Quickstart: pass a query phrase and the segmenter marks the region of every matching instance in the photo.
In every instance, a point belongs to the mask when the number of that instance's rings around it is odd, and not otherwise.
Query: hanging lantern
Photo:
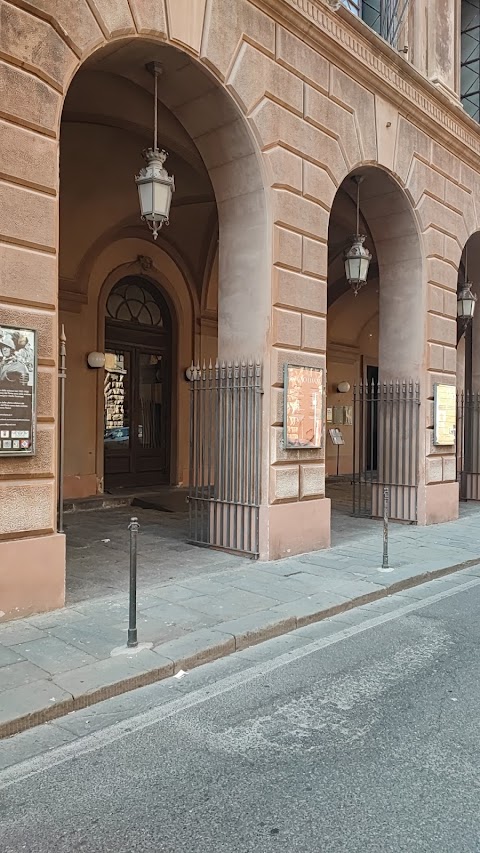
[[[457,297],[457,318],[464,332],[471,321],[474,315],[477,296],[471,291],[472,283],[467,281],[461,288]]]
[[[169,223],[169,216],[173,193],[175,189],[173,176],[169,176],[164,167],[168,154],[158,148],[158,79],[161,69],[158,63],[151,63],[146,67],[154,73],[154,132],[153,147],[143,152],[146,161],[146,165],[135,179],[138,188],[141,216],[147,223],[156,241],[159,232],[163,225]]]
[[[367,280],[369,267],[372,256],[368,249],[364,247],[365,236],[360,234],[359,211],[360,213],[360,184],[363,180],[363,176],[353,176],[357,186],[356,234],[352,238],[351,245],[344,252],[344,258],[346,278],[353,290],[356,297],[360,289],[365,285]]]

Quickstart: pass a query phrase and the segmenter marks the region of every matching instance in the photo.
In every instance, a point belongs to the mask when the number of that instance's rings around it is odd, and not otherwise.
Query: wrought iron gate
[[[460,500],[480,500],[480,393],[476,392],[465,391],[457,394],[457,428],[456,433],[457,443],[457,478],[459,482]]]
[[[382,515],[383,487],[389,487],[390,499],[390,519],[417,522],[417,494],[419,459],[420,391],[418,383],[410,381],[358,383],[354,388],[353,451],[353,515],[373,517]]]
[[[257,559],[259,555],[259,531],[262,388],[262,367],[259,362],[241,361],[226,364],[217,361],[215,365],[191,367],[190,483],[189,496],[190,522],[190,538],[193,543],[251,555]]]

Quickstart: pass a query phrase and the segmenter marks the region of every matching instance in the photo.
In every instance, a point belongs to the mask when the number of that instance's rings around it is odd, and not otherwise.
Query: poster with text
[[[0,325],[0,456],[26,456],[35,454],[36,378],[36,333],[32,330],[4,326]]]
[[[320,368],[305,367],[286,364],[284,370],[285,401],[284,422],[284,444],[286,448],[320,449],[322,445],[323,408],[323,389],[324,371]]]

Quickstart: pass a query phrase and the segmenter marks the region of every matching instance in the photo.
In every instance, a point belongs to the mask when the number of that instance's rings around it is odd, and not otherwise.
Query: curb
[[[212,646],[146,672],[135,675],[86,693],[75,696],[30,714],[23,715],[0,725],[0,740],[90,706],[124,693],[149,685],[172,676],[182,669],[189,670],[204,664],[229,655],[270,639],[286,634],[297,629],[387,597],[405,590],[480,564],[480,559],[476,558],[452,566],[423,573],[394,583],[389,586],[328,608],[299,617],[285,617],[274,623],[233,636]]]

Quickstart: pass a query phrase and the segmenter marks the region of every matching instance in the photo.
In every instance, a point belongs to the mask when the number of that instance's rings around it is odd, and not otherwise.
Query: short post
[[[389,488],[385,486],[383,489],[383,554],[382,569],[389,569],[388,554],[388,532],[389,510]]]
[[[137,544],[138,532],[140,526],[137,517],[132,517],[129,524],[130,538],[130,574],[129,597],[129,621],[127,647],[133,648],[138,646],[137,625]]]

